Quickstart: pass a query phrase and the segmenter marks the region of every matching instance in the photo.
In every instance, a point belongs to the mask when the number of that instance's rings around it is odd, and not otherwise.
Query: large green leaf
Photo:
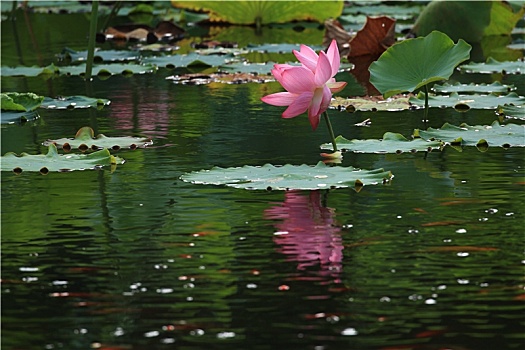
[[[45,97],[43,102],[40,106],[41,108],[50,109],[76,109],[89,108],[91,107],[96,108],[100,108],[109,105],[110,101],[106,99],[86,97],[87,96],[60,96],[62,97],[53,98]]]
[[[296,166],[292,165],[276,166],[269,164],[262,166],[247,166],[231,168],[214,167],[210,170],[202,170],[182,175],[181,180],[195,184],[224,185],[231,187],[253,190],[289,190],[293,189],[312,190],[334,188],[359,187],[372,184],[385,183],[391,180],[393,176],[390,172],[382,169],[370,170],[362,170],[351,167],[332,167],[320,162],[316,166],[302,165]]]
[[[438,150],[442,148],[443,143],[439,141],[430,141],[419,138],[413,140],[409,140],[399,133],[386,132],[381,140],[374,139],[362,140],[357,139],[349,140],[341,136],[336,137],[336,142],[339,149],[343,151],[348,151],[356,153],[395,153],[399,154],[405,152],[409,152],[414,153],[420,151],[427,151]],[[333,149],[331,143],[326,143],[319,146],[323,149]]]
[[[46,155],[30,155],[23,152],[19,157],[14,153],[10,152],[1,157],[1,171],[13,171],[20,174],[23,171],[39,172],[46,175],[48,172],[61,171],[59,172],[67,171],[93,169],[98,169],[104,166],[114,166],[118,164],[123,164],[124,160],[118,157],[112,156],[109,151],[105,149],[89,154],[81,154],[59,155],[55,144],[50,144]]]
[[[525,147],[525,126],[514,124],[501,125],[496,121],[489,125],[484,125],[470,126],[462,123],[459,127],[446,123],[439,129],[428,128],[426,131],[417,129],[413,132],[415,137],[420,137],[427,140],[439,140],[453,145],[464,146],[480,146]]]
[[[1,111],[26,112],[33,111],[39,107],[44,99],[44,97],[31,93],[6,92],[0,94],[1,100]]]
[[[478,109],[491,109],[495,108],[499,105],[507,104],[524,105],[525,103],[525,97],[518,96],[514,91],[505,96],[500,96],[492,94],[486,95],[480,95],[476,94],[468,95],[459,95],[456,93],[452,93],[448,96],[444,95],[434,96],[429,96],[428,101],[430,107],[453,107],[459,110]],[[408,100],[412,105],[424,106],[425,102],[425,98],[423,93],[419,93],[417,97],[412,97]]]
[[[447,80],[452,74],[456,66],[470,57],[471,46],[461,39],[456,45],[447,35],[437,31],[434,31],[425,37],[405,40],[390,47],[381,55],[379,59],[371,64],[369,68],[370,74],[370,81],[386,98],[407,91],[411,92],[429,83],[442,80]]]
[[[522,74],[525,70],[525,61],[522,59],[515,61],[507,61],[501,62],[489,57],[486,63],[472,63],[461,65],[458,69],[467,73],[480,73],[491,74],[495,73],[516,74]]]
[[[338,0],[334,1],[323,1],[321,2],[312,0],[298,1],[279,1],[257,0],[240,0],[236,1],[172,1],[172,5],[176,7],[210,12],[210,21],[228,22],[235,24],[258,24],[281,23],[293,21],[310,20],[321,22],[329,18],[336,18],[342,13],[343,5],[343,1]]]
[[[63,148],[64,150],[69,151],[72,149],[80,149],[81,151],[85,151],[89,149],[94,150],[105,148],[114,150],[118,150],[122,148],[128,148],[133,149],[140,148],[144,148],[153,144],[152,140],[148,138],[134,137],[108,137],[100,133],[95,139],[93,129],[89,127],[82,127],[77,132],[74,138],[63,138],[52,140],[48,140],[43,143],[44,146],[49,146],[53,144],[59,148]]]

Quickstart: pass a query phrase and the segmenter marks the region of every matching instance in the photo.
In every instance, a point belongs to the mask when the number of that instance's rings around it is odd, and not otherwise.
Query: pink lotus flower
[[[288,106],[281,116],[284,118],[292,118],[301,114],[308,110],[308,117],[313,129],[316,129],[320,120],[320,115],[328,109],[331,100],[332,94],[340,91],[346,86],[346,82],[336,82],[334,77],[337,73],[340,66],[340,57],[336,41],[333,40],[326,53],[322,51],[317,55],[314,50],[305,45],[301,45],[300,51],[293,50],[294,54],[301,63],[301,66],[293,66],[286,64],[275,64],[272,73],[276,79],[287,91],[264,96],[261,100],[266,103],[276,106]]]

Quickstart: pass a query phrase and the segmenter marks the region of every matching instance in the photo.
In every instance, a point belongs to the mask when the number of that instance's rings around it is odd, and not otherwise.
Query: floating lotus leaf
[[[351,112],[356,110],[365,111],[395,111],[406,110],[410,108],[409,99],[408,97],[391,97],[387,99],[378,99],[373,97],[369,98],[347,98],[335,97],[331,102],[330,106],[339,109],[344,109]]]
[[[504,85],[497,81],[490,84],[477,84],[473,83],[469,84],[462,84],[458,83],[454,84],[450,84],[446,83],[442,85],[434,85],[432,90],[438,93],[444,94],[457,93],[488,93],[486,94],[495,93],[508,93],[517,89],[512,85]]]
[[[39,107],[44,99],[44,97],[31,93],[6,92],[0,94],[1,102],[1,108],[2,112],[6,111],[21,112],[28,112],[34,110]]]
[[[489,57],[486,63],[473,63],[461,65],[459,68],[462,71],[468,73],[478,73],[491,74],[495,73],[514,74],[521,74],[525,69],[525,63],[522,59],[515,61],[505,61],[501,62]]]
[[[222,55],[202,55],[195,53],[192,53],[184,55],[169,55],[157,57],[148,57],[143,59],[143,63],[151,64],[160,67],[174,68],[177,67],[186,67],[190,66],[197,67],[214,67],[222,65],[230,61],[236,59],[231,55],[224,56]]]
[[[12,111],[2,111],[0,114],[1,123],[6,124],[23,123],[28,121],[32,121],[37,119],[40,117],[37,111],[18,112]]]
[[[214,167],[210,170],[204,170],[188,173],[181,176],[181,180],[195,184],[216,185],[225,185],[230,187],[254,190],[289,190],[293,189],[308,190],[335,188],[358,187],[369,185],[389,182],[393,176],[390,172],[382,169],[370,170],[362,170],[351,167],[332,167],[320,162],[316,166],[302,165],[297,166],[293,165],[276,166],[269,164],[262,166],[247,166],[231,168]]]
[[[282,23],[293,21],[310,20],[321,22],[328,18],[336,18],[341,14],[343,7],[343,1],[332,1],[320,2],[311,0],[301,1],[270,1],[260,0],[256,1],[242,0],[237,1],[172,1],[173,6],[186,9],[210,12],[210,21],[228,22],[234,24],[246,24],[244,25],[257,24]]]
[[[2,67],[2,76],[38,76],[45,75],[43,76],[66,75],[84,75],[86,69],[85,64],[74,66],[69,66],[57,67],[53,65],[45,67],[17,67],[13,68],[7,67]],[[108,64],[104,65],[93,65],[92,75],[97,75],[101,76],[122,74],[125,75],[151,73],[156,71],[156,67],[152,65],[124,64]]]
[[[89,149],[94,150],[105,148],[107,149],[118,150],[122,148],[128,148],[133,149],[140,148],[144,148],[153,144],[150,138],[130,137],[108,137],[100,133],[95,139],[93,129],[89,127],[82,127],[77,132],[74,138],[64,138],[53,140],[48,140],[43,143],[44,146],[56,145],[57,148],[62,148],[66,151],[70,151],[72,149],[80,149],[81,151],[85,151]]]
[[[346,7],[343,11],[343,17],[346,15],[356,14],[360,14],[368,16],[388,16],[400,20],[410,20],[416,17],[422,10],[425,6],[413,5],[398,5],[394,6],[384,5],[369,5],[369,3],[363,6],[359,6],[359,2],[356,2],[351,6]]]
[[[102,99],[92,98],[84,96],[68,96],[64,97],[60,97],[54,98],[45,97],[43,102],[40,107],[47,109],[78,109],[94,107],[95,108],[100,108],[106,106],[110,104],[110,100],[106,99]]]
[[[499,105],[508,104],[522,105],[525,104],[525,97],[521,97],[513,92],[505,96],[498,96],[493,94],[485,95],[458,95],[457,93],[453,93],[448,96],[429,96],[428,100],[430,107],[453,107],[462,110],[473,108],[471,109],[491,109],[495,108]],[[412,104],[420,106],[424,106],[425,98],[423,93],[419,93],[417,97],[411,97],[408,101]]]
[[[3,77],[12,76],[25,76],[29,77],[44,76],[50,76],[58,74],[59,70],[57,67],[52,64],[46,67],[36,67],[38,66],[26,67],[21,66],[15,67],[11,67],[1,66],[1,74]]]
[[[525,106],[523,105],[519,106],[511,105],[504,105],[502,106],[498,106],[497,113],[501,115],[503,115],[508,118],[512,118],[516,119],[525,120]]]
[[[134,61],[138,60],[140,56],[137,52],[133,51],[125,50],[97,50],[94,54],[94,59],[107,62],[123,62]],[[72,62],[86,62],[88,54],[87,51],[76,51],[69,48],[65,48],[62,52],[61,56],[65,57],[69,57]]]
[[[470,126],[462,123],[459,127],[446,123],[439,129],[428,128],[426,131],[416,129],[414,132],[414,137],[420,137],[427,140],[439,140],[452,145],[465,146],[480,146],[525,147],[525,126],[513,124],[501,125],[496,121],[489,125],[484,125]]]
[[[92,75],[102,76],[119,75],[119,74],[126,75],[152,73],[156,71],[156,67],[152,65],[148,64],[143,65],[135,64],[101,64],[99,65],[94,65],[92,69]],[[85,63],[77,66],[67,66],[59,68],[59,75],[78,75],[83,76],[85,73],[86,67]]]
[[[426,151],[439,150],[443,147],[443,143],[439,141],[430,141],[419,138],[413,140],[409,140],[399,133],[386,132],[384,135],[382,140],[373,139],[363,140],[353,139],[355,140],[349,140],[340,135],[335,139],[339,150],[357,153],[395,153],[399,154],[405,152],[409,152],[414,153],[420,151]],[[321,149],[333,149],[331,143],[327,143],[320,145]]]
[[[13,171],[18,174],[25,171],[39,172],[43,174],[56,171],[68,171],[92,169],[98,169],[105,166],[114,166],[118,164],[123,164],[124,160],[118,157],[112,156],[109,151],[105,149],[89,154],[81,154],[59,155],[55,144],[50,144],[46,155],[30,155],[23,152],[19,157],[14,153],[10,152],[1,157],[1,171]]]
[[[385,98],[407,91],[411,92],[424,86],[429,83],[442,80],[447,80],[452,74],[456,66],[470,57],[471,46],[461,39],[456,45],[447,35],[440,32],[434,31],[427,36],[422,38],[408,39],[393,45],[386,50],[377,61],[373,62],[369,67],[370,75],[370,82],[382,93]]]
[[[274,81],[273,77],[269,75],[254,74],[246,73],[218,73],[206,74],[194,73],[192,74],[186,74],[167,77],[166,79],[174,81],[174,83],[179,84],[198,85],[214,83],[238,84],[245,83],[264,83]]]

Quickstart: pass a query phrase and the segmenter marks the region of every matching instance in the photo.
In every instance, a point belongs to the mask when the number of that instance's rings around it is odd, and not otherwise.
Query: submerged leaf
[[[491,109],[495,108],[499,105],[508,104],[512,104],[521,105],[525,104],[525,97],[521,97],[513,92],[505,96],[499,96],[491,94],[489,95],[479,95],[475,94],[471,95],[459,95],[456,93],[452,93],[448,96],[429,96],[428,99],[429,107],[453,107],[457,109],[461,109],[461,107],[468,109],[470,108],[475,109]],[[411,97],[408,101],[412,104],[420,106],[424,106],[425,102],[425,98],[423,93],[419,93],[417,97]]]
[[[320,162],[315,166],[304,165],[296,166],[292,165],[276,166],[269,164],[262,166],[247,166],[231,168],[214,167],[210,170],[202,170],[182,175],[181,180],[195,184],[224,185],[231,187],[253,190],[289,190],[293,189],[312,190],[334,188],[359,187],[366,185],[390,182],[393,176],[390,172],[382,169],[370,170],[362,170],[351,167],[331,167]]]
[[[56,171],[69,171],[91,169],[97,169],[106,166],[114,166],[118,164],[123,164],[124,160],[118,157],[112,156],[107,149],[105,149],[89,154],[81,154],[59,155],[55,144],[50,144],[46,155],[30,155],[23,152],[19,157],[14,153],[10,152],[1,157],[1,171],[13,171],[18,174],[24,171],[28,171],[39,172],[43,174]]]
[[[418,89],[429,83],[442,80],[447,80],[452,74],[456,66],[470,57],[471,46],[461,39],[456,45],[447,35],[437,31],[434,31],[427,36],[422,38],[408,39],[393,45],[384,52],[378,60],[370,65],[370,82],[386,97],[401,93]]]
[[[525,147],[525,126],[513,124],[509,124],[502,126],[496,120],[491,126],[485,125],[470,126],[462,123],[459,127],[446,123],[439,129],[428,128],[427,131],[415,129],[414,136],[422,138],[426,140],[439,140],[452,145],[463,146],[476,146],[485,148],[489,146],[516,147]]]
[[[357,153],[395,153],[399,154],[405,152],[409,152],[414,153],[420,151],[426,151],[439,150],[443,147],[443,143],[439,141],[430,141],[419,138],[412,140],[406,139],[403,135],[396,133],[386,132],[381,140],[374,139],[362,140],[357,139],[349,140],[340,135],[336,139],[336,143],[339,149],[346,151]],[[332,143],[326,143],[319,146],[323,149],[332,149]]]
[[[64,138],[53,140],[48,140],[43,143],[44,146],[56,145],[56,147],[69,151],[72,149],[80,149],[81,151],[85,151],[89,149],[94,150],[105,148],[107,149],[118,150],[122,148],[128,148],[133,149],[140,148],[144,148],[153,144],[150,138],[130,137],[108,137],[100,133],[95,139],[93,130],[89,127],[83,127],[78,130],[74,138]]]

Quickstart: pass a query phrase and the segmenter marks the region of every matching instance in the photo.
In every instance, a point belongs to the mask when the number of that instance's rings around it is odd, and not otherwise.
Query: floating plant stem
[[[90,82],[92,74],[92,69],[94,58],[95,40],[97,28],[98,8],[98,0],[92,1],[92,8],[90,24],[90,28],[88,46],[88,50],[86,66],[85,79]]]
[[[328,115],[326,111],[324,111],[323,114],[323,116],[325,120],[330,134],[331,140],[333,147],[333,151],[336,152],[338,151],[337,145],[336,144],[335,137],[331,123]]]

